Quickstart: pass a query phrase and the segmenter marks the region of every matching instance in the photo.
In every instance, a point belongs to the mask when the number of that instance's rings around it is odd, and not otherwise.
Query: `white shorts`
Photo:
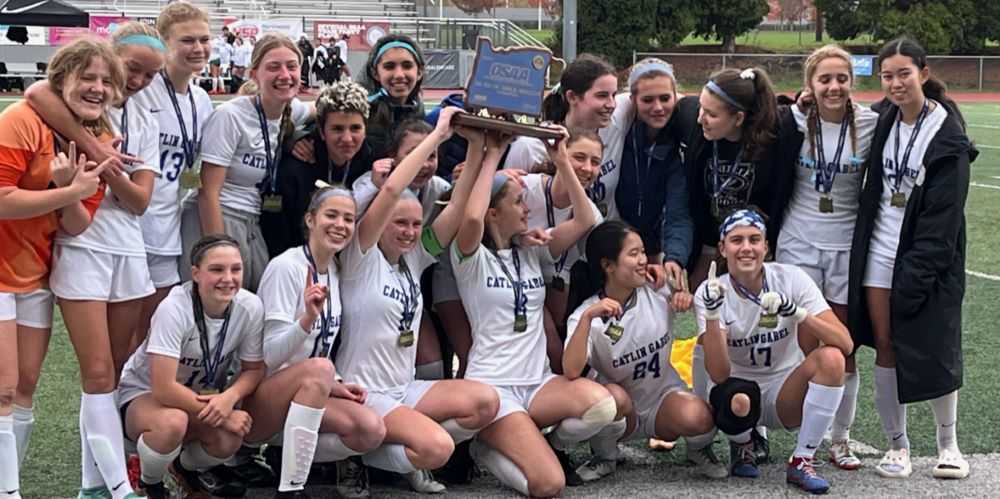
[[[848,294],[850,255],[850,250],[826,250],[815,247],[808,242],[791,235],[788,231],[781,231],[777,243],[776,262],[796,265],[808,274],[818,286],[829,303],[846,305],[848,301]]]
[[[763,425],[770,429],[786,429],[790,430],[795,428],[788,428],[782,423],[778,414],[776,404],[780,390],[794,369],[790,369],[785,375],[766,382],[758,382],[761,392],[761,414],[757,425]]]
[[[436,381],[426,380],[415,380],[402,387],[387,391],[373,392],[369,392],[365,404],[383,418],[397,408],[403,406],[414,408],[428,391],[432,388]]]
[[[433,304],[461,300],[449,254],[450,248],[438,258],[438,262],[433,271],[432,280]]]
[[[53,294],[44,288],[26,293],[14,293],[0,292],[0,321],[15,321],[17,325],[42,329],[51,329],[53,313]]]
[[[639,438],[649,438],[656,437],[655,427],[656,417],[659,410],[665,398],[672,393],[679,391],[687,391],[686,385],[680,384],[670,384],[665,386],[663,391],[660,396],[652,406],[648,407],[635,407],[636,423],[635,431],[629,435],[628,439]]]
[[[151,280],[155,288],[159,289],[164,288],[168,288],[181,282],[179,271],[179,255],[157,255],[147,253],[147,265]]]
[[[548,372],[540,383],[532,385],[508,385],[492,386],[497,391],[499,399],[499,409],[496,416],[493,421],[496,421],[506,416],[515,412],[527,412],[534,398],[547,383],[560,376]]]
[[[149,273],[146,258],[138,256],[125,256],[95,251],[90,249],[72,246],[56,245],[53,256],[53,268],[50,278],[50,286],[54,294],[61,299],[103,301],[111,303],[127,301],[145,297],[155,292]]]
[[[892,284],[894,272],[894,258],[887,258],[873,251],[869,251],[862,285],[865,287],[870,287],[888,289],[892,289]]]

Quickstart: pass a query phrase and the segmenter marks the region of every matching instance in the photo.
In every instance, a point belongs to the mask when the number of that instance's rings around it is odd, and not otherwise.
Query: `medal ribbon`
[[[190,139],[188,134],[187,129],[172,82],[164,70],[161,75],[169,97],[173,105],[181,133],[182,143],[182,147],[185,153],[185,164],[189,170],[193,167],[195,160],[195,154],[200,145],[198,137],[198,122],[197,111],[194,100],[193,93],[189,83],[187,93],[191,107],[192,119],[192,135]]]
[[[221,363],[222,355],[231,315],[232,305],[228,305],[224,313],[224,318],[215,347],[213,352],[209,341],[209,337],[202,303],[197,291],[193,289],[192,294],[193,310],[195,323],[198,330],[203,359],[203,365],[205,373],[204,379],[208,380],[209,384],[214,388],[220,388],[215,386],[216,380],[216,371]]]
[[[895,128],[894,179],[893,192],[899,192],[902,184],[902,179],[905,174],[911,153],[924,121],[928,114],[929,104],[926,98],[924,104],[917,119],[903,155],[902,160],[899,159],[900,139],[900,131],[902,120],[902,112],[898,112]]]
[[[820,193],[828,194],[831,192],[835,177],[839,169],[841,159],[846,140],[849,124],[846,118],[842,121],[835,155],[832,162],[828,163],[826,161],[825,150],[823,140],[822,122],[817,112],[816,123],[816,167],[814,176],[815,188]]]
[[[499,265],[511,284],[514,294],[514,310],[515,318],[519,315],[526,315],[527,311],[527,299],[523,284],[521,280],[521,267],[518,252],[516,247],[512,247],[511,252],[517,278],[516,281],[503,260],[495,250],[490,250],[493,255],[496,259]]]
[[[320,315],[321,325],[320,334],[314,342],[310,357],[327,357],[329,354],[327,340],[331,334],[332,316],[332,303],[330,274],[329,269],[326,275],[326,284],[327,288],[326,305]],[[310,266],[310,273],[313,284],[318,284],[318,270],[314,259],[308,246],[308,242],[302,246],[303,252]]]
[[[277,159],[272,151],[268,122],[262,104],[262,97],[258,94],[255,99],[255,106],[264,143],[266,162],[266,175],[264,180],[261,184],[265,193],[272,194],[277,193]]]

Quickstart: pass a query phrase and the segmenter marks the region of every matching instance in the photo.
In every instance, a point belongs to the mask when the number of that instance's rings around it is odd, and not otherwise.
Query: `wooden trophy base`
[[[557,139],[562,137],[562,133],[559,129],[534,125],[525,124],[494,118],[490,118],[462,113],[454,115],[451,122],[455,125],[466,126],[472,128],[500,131],[515,136],[524,136],[533,137],[541,139]]]

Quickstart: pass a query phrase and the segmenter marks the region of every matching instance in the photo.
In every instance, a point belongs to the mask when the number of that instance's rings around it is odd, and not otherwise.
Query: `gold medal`
[[[561,277],[557,276],[552,279],[551,286],[554,290],[559,291],[565,291],[565,280]]]
[[[822,213],[833,213],[833,201],[832,197],[828,196],[821,196],[819,200],[819,211]]]
[[[514,332],[525,332],[527,329],[527,319],[526,314],[516,314],[514,322],[514,326],[513,328]]]
[[[400,333],[398,340],[398,346],[405,348],[413,346],[414,342],[414,332],[411,330],[407,330]]]
[[[776,314],[770,314],[762,313],[759,320],[758,325],[759,328],[769,329],[773,329],[777,327],[778,323],[778,318]]]
[[[199,390],[199,394],[202,395],[216,395],[220,393],[220,392],[217,388],[211,387],[204,387]]]
[[[894,207],[901,208],[905,208],[907,201],[906,194],[900,191],[892,193],[890,204]]]
[[[611,340],[612,344],[616,344],[620,340],[624,333],[624,329],[622,326],[611,323],[608,327],[603,333]]]
[[[607,217],[608,211],[608,204],[606,203],[598,203],[597,205],[598,209],[602,216],[603,217]]]
[[[192,190],[200,189],[202,185],[200,175],[200,171],[193,168],[189,168],[184,170],[183,170],[180,176],[180,185],[183,189]]]
[[[277,194],[271,194],[269,195],[265,195],[262,202],[262,211],[274,213],[280,213],[282,210],[282,196]]]

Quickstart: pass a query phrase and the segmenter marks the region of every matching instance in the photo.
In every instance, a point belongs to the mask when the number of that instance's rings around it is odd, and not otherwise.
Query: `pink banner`
[[[110,38],[112,32],[118,25],[131,20],[131,18],[118,16],[94,15],[90,15],[90,21],[89,28],[69,28],[53,27],[49,28],[49,44],[59,46],[67,44],[79,37],[88,34],[92,34],[101,38]]]
[[[324,41],[332,37],[338,40],[345,34],[349,36],[348,47],[352,50],[369,50],[378,40],[389,32],[389,23],[364,22],[320,21],[314,21],[314,27],[315,41]]]

